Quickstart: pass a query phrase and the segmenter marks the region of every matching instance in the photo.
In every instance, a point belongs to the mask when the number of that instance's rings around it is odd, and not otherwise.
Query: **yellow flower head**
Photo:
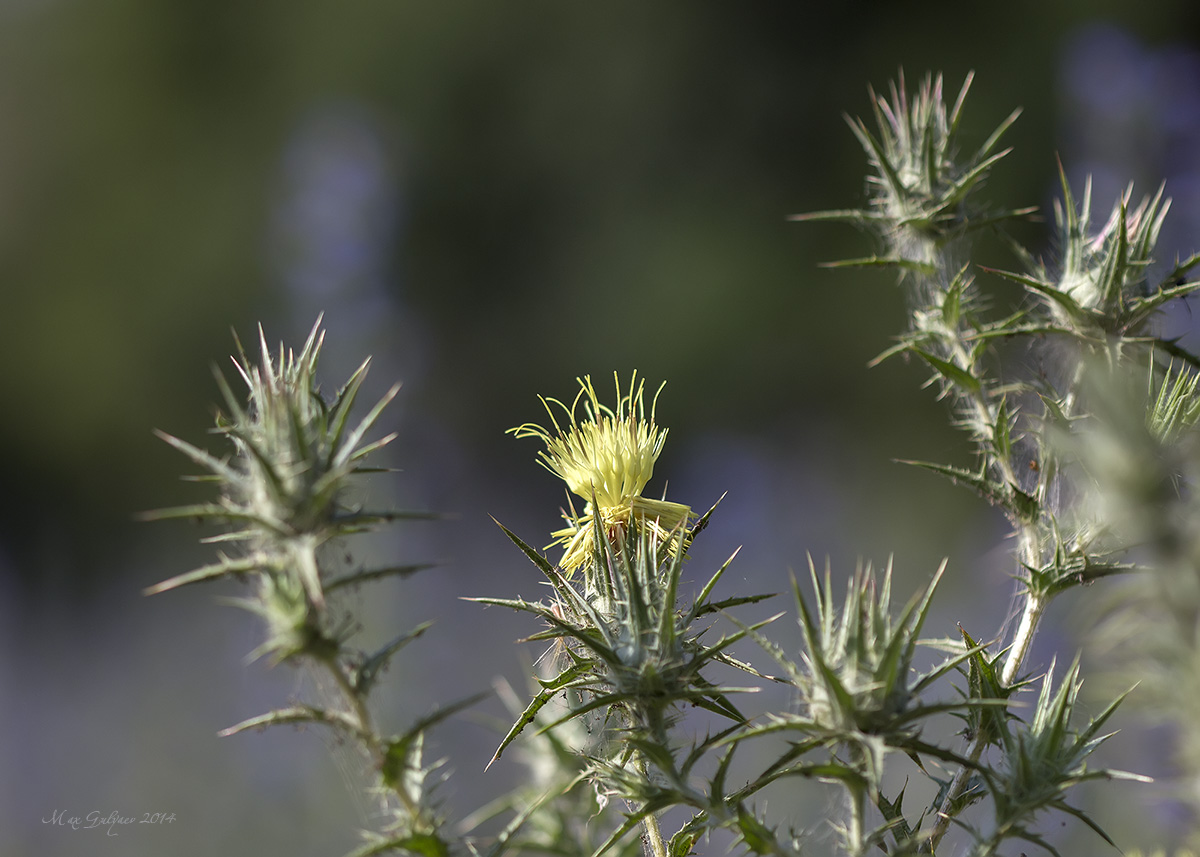
[[[639,382],[634,372],[627,392],[623,396],[618,376],[614,374],[618,402],[613,410],[600,403],[589,376],[577,379],[581,387],[570,407],[554,398],[539,397],[550,416],[553,432],[530,422],[509,430],[517,437],[537,437],[546,444],[546,450],[539,453],[540,463],[565,481],[570,491],[587,501],[583,515],[565,514],[569,527],[554,533],[554,543],[566,546],[561,566],[568,575],[587,561],[597,520],[608,529],[641,523],[666,542],[674,528],[686,523],[691,511],[687,505],[643,498],[640,493],[652,476],[654,466],[665,441],[667,429],[656,426],[654,415],[658,392],[653,399],[648,421],[644,407],[644,382]],[[552,404],[565,414],[565,430],[559,422]]]

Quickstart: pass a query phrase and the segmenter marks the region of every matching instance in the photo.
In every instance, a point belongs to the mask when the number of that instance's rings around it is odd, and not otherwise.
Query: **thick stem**
[[[645,831],[644,844],[644,854],[648,857],[668,857],[667,848],[662,836],[661,828],[655,815],[650,813],[643,818],[642,823]],[[636,765],[643,778],[649,781],[649,769],[645,757],[638,753]]]
[[[850,802],[850,817],[848,833],[849,839],[853,846],[855,857],[865,853],[864,832],[865,798],[865,790],[855,787],[849,790]]]
[[[1039,593],[1029,592],[1026,596],[1024,609],[1000,677],[1002,683],[1006,688],[1014,682],[1031,646],[1037,628],[1047,603],[1047,598]]]
[[[972,769],[966,765],[961,765],[957,771],[952,781],[942,805],[931,836],[928,842],[928,853],[934,853],[938,844],[947,832],[949,828],[953,814],[951,810],[954,803],[960,799],[965,792],[969,782]],[[976,763],[980,759],[985,748],[984,742],[976,740],[972,745],[968,758],[972,763]]]
[[[1001,685],[1008,687],[1014,681],[1028,653],[1047,602],[1046,596],[1027,591],[1020,621],[1000,676]],[[957,771],[938,810],[938,816],[928,843],[928,851],[932,854],[950,827],[954,807],[966,792],[971,778],[971,766],[963,765]],[[1017,554],[1022,564],[1036,568],[1040,562],[1040,534],[1037,522],[1029,522],[1017,526],[1018,546]],[[982,386],[965,398],[969,409],[974,412],[974,419],[979,426],[993,425],[998,416]],[[1014,490],[1020,487],[1012,460],[1006,457],[993,454],[988,462]],[[965,371],[972,371],[971,359],[967,350],[955,330],[952,334],[950,348],[953,359]],[[971,745],[967,757],[972,765],[978,762],[987,746],[983,736],[977,736]]]
[[[1024,610],[1000,677],[1002,685],[1007,687],[1012,684],[1031,646],[1038,625],[1048,600],[1042,595],[1027,592]],[[938,811],[938,817],[929,841],[929,852],[933,853],[949,828],[953,814],[952,808],[965,792],[970,779],[970,770],[965,764],[957,772]],[[980,759],[985,748],[985,742],[982,737],[977,737],[971,747],[968,757],[973,764]]]
[[[669,857],[657,818],[653,814],[649,814],[642,820],[646,835],[645,850],[647,857]]]
[[[332,675],[346,701],[352,715],[357,722],[361,731],[365,735],[375,735],[371,717],[364,700],[351,684],[349,678],[335,658],[321,661]],[[379,750],[377,745],[368,749],[374,751]]]
[[[335,657],[319,661],[333,677],[347,704],[350,716],[356,721],[360,734],[371,738],[364,737],[363,741],[369,757],[379,763],[382,759],[384,751],[383,742],[375,731],[370,713],[362,696],[353,686],[346,672]],[[402,783],[392,790],[398,798],[411,818],[415,820],[422,817],[422,811]]]

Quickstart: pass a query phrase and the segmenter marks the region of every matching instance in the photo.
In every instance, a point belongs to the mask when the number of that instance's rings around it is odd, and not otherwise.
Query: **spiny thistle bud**
[[[394,433],[365,444],[364,437],[399,389],[395,385],[355,426],[348,417],[370,361],[363,363],[330,404],[321,396],[314,378],[324,336],[318,319],[299,353],[281,348],[273,355],[260,329],[261,363],[252,363],[240,346],[235,365],[247,388],[244,400],[234,394],[220,371],[215,374],[226,404],[215,429],[231,442],[235,455],[218,458],[190,443],[160,432],[161,437],[211,473],[205,480],[219,483],[221,495],[217,501],[148,513],[147,518],[202,518],[225,524],[230,530],[212,539],[241,545],[240,553],[150,587],[149,593],[162,592],[185,584],[228,576],[262,578],[257,597],[233,602],[265,616],[270,639],[257,651],[279,661],[302,653],[319,654],[329,648],[324,577],[317,557],[321,547],[333,539],[370,529],[382,522],[416,515],[397,512],[369,513],[346,505],[342,499],[348,482],[362,470],[363,459],[395,438]]]

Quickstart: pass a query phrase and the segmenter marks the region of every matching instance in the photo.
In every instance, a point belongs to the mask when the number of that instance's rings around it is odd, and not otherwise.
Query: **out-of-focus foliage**
[[[611,367],[613,356],[674,383],[676,407],[713,429],[754,427],[793,437],[796,419],[856,423],[861,399],[838,396],[817,416],[808,402],[847,386],[817,367],[852,365],[850,331],[876,342],[887,329],[886,303],[865,314],[852,282],[822,283],[805,263],[809,254],[832,258],[844,239],[789,228],[782,217],[839,197],[856,182],[852,154],[839,138],[837,115],[900,65],[943,68],[952,79],[973,67],[990,82],[973,109],[992,122],[992,103],[1027,107],[1021,134],[1048,139],[1055,44],[1072,21],[1065,5],[1033,28],[1021,7],[988,11],[986,51],[968,11],[898,10],[889,4],[609,7],[601,11],[545,2],[510,4],[323,4],[121,3],[12,3],[0,10],[0,277],[7,297],[0,351],[0,389],[24,406],[22,419],[4,421],[3,481],[23,487],[10,501],[0,533],[30,579],[37,576],[35,556],[55,544],[61,575],[78,577],[77,558],[116,534],[121,510],[159,502],[148,488],[168,472],[168,456],[148,439],[147,424],[182,425],[210,395],[204,364],[222,352],[229,328],[272,313],[289,319],[286,263],[271,240],[288,180],[286,153],[311,117],[345,110],[362,117],[378,140],[396,196],[384,238],[386,294],[423,344],[429,404],[471,443],[503,445],[475,415],[496,412],[498,426],[512,425],[511,381],[532,375],[525,389],[554,385],[577,371]],[[1045,171],[1009,174],[1013,198],[1038,198]],[[329,295],[321,307],[336,330],[339,302]],[[844,323],[816,327],[805,322],[817,310]],[[69,507],[68,534],[45,520]],[[1167,15],[1145,28],[1175,31],[1179,18]],[[315,313],[306,309],[294,323],[297,336]],[[893,386],[872,378],[873,393]]]

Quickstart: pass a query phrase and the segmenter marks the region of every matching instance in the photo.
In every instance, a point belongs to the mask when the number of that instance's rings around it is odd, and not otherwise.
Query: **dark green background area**
[[[535,578],[486,517],[493,513],[536,545],[555,524],[562,490],[533,460],[537,445],[504,436],[504,429],[541,416],[536,393],[568,397],[583,372],[607,391],[612,370],[667,381],[658,416],[672,431],[652,489],[701,507],[732,488],[713,526],[708,564],[744,542],[745,587],[779,590],[809,551],[849,573],[859,556],[883,563],[891,552],[913,586],[950,555],[943,634],[970,620],[984,637],[1002,620],[1009,591],[1000,520],[973,498],[890,458],[970,459],[915,365],[865,366],[904,325],[902,300],[890,274],[821,270],[819,262],[872,251],[866,238],[835,226],[788,223],[788,214],[863,202],[863,155],[840,115],[868,111],[867,84],[882,89],[901,67],[912,81],[940,69],[953,91],[972,68],[977,76],[964,121],[964,146],[980,142],[1016,105],[1025,108],[988,190],[998,206],[1046,205],[1052,193],[1061,134],[1060,55],[1072,33],[1104,16],[1150,46],[1191,42],[1200,14],[1193,2],[826,3],[316,2],[15,2],[0,4],[0,383],[7,411],[0,423],[0,592],[9,721],[0,734],[27,747],[0,781],[17,847],[64,854],[99,848],[100,837],[48,836],[39,819],[63,802],[195,814],[179,786],[182,759],[241,750],[206,748],[216,729],[284,700],[290,680],[237,662],[256,642],[251,619],[214,606],[200,589],[143,601],[140,588],[205,560],[190,527],[134,523],[135,511],[196,499],[198,488],[177,481],[188,464],[150,434],[154,426],[203,444],[217,392],[208,367],[232,352],[231,326],[249,343],[260,320],[270,341],[300,342],[319,308],[326,312],[331,389],[368,352],[378,355],[368,394],[406,383],[383,428],[401,433],[385,462],[403,470],[378,491],[382,498],[456,514],[376,547],[396,559],[446,558],[449,570],[383,591],[402,605],[379,618],[392,626],[443,615],[443,640],[393,673],[413,711],[484,688],[495,674],[521,675],[510,640],[531,631],[499,613],[482,657],[462,629],[481,619],[458,595],[536,595]],[[350,111],[375,131],[398,202],[383,236],[386,308],[370,337],[358,336],[339,303],[300,302],[284,284],[271,226],[286,187],[285,153],[298,128],[321,111]],[[249,785],[239,807],[261,795],[274,809],[214,828],[189,821],[197,853],[284,853],[264,841],[331,854],[289,819],[296,807],[336,800],[283,778]],[[997,242],[983,242],[977,260],[1004,268],[1012,262]],[[261,738],[287,755],[315,738]],[[1052,251],[1036,223],[1019,236],[1039,251]],[[184,854],[180,833],[161,832],[157,847]],[[315,751],[311,776],[341,785]],[[119,853],[159,853],[131,834]],[[141,806],[149,793],[173,795],[179,806]]]

